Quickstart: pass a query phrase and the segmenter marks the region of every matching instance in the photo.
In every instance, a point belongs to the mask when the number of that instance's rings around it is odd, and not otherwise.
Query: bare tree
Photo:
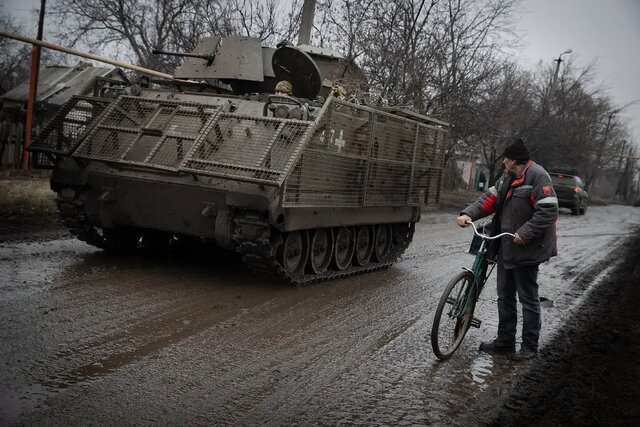
[[[367,29],[374,25],[373,19],[372,8],[380,3],[376,0],[327,0],[318,2],[316,18],[312,38],[318,46],[328,46],[340,50],[348,60],[355,61],[364,53],[362,40]]]
[[[537,160],[549,168],[572,169],[586,178],[587,186],[591,186],[598,171],[610,167],[617,157],[622,141],[627,139],[628,131],[626,123],[616,114],[620,109],[615,107],[612,101],[595,81],[597,70],[596,64],[592,63],[581,69],[576,69],[568,62],[559,78],[557,86],[550,97],[546,98],[553,73],[553,65],[538,71],[538,76],[534,79],[533,92],[538,111],[529,129],[530,145]]]
[[[291,38],[298,28],[301,8],[298,0],[288,2],[249,0],[59,0],[52,8],[52,14],[57,21],[59,30],[57,37],[68,45],[85,47],[92,51],[110,52],[110,55],[153,69],[172,72],[182,59],[169,56],[159,56],[152,53],[154,49],[185,51],[193,49],[199,40],[208,35],[242,35],[259,38],[269,44]]]
[[[30,46],[12,40],[7,38],[0,38],[0,84],[1,92],[7,91],[26,79],[29,74],[29,60],[31,53]],[[18,33],[22,30],[9,15],[5,15],[2,4],[0,6],[0,27],[10,32]]]
[[[530,73],[520,69],[515,63],[504,63],[500,72],[488,80],[482,85],[482,89],[469,106],[472,115],[466,135],[460,143],[460,151],[477,153],[489,170],[488,182],[493,183],[501,169],[500,157],[506,140],[513,137],[522,135],[535,112],[535,106],[532,101],[531,93],[532,89]]]
[[[119,57],[143,66],[169,72],[173,64],[152,53],[153,49],[170,50],[174,44],[173,29],[183,25],[193,13],[194,2],[189,0],[61,0],[52,6],[51,10],[53,18],[58,20],[59,31],[57,37],[72,47],[86,47],[91,51],[111,52],[111,56]]]
[[[513,13],[517,2],[513,0],[494,0],[482,1],[460,0],[448,0],[439,5],[436,15],[435,29],[436,39],[433,44],[434,60],[437,66],[426,86],[427,110],[455,124],[447,152],[449,157],[455,153],[458,144],[466,139],[473,126],[475,112],[469,108],[482,93],[484,82],[494,77],[504,65],[500,58],[503,47],[509,44],[509,38],[512,34]]]
[[[9,90],[21,83],[27,81],[30,71],[31,62],[32,46],[8,38],[0,37],[0,84],[1,92]],[[16,23],[12,16],[4,13],[2,4],[0,6],[0,28],[6,31],[20,34],[24,34],[24,28]],[[64,64],[64,54],[43,48],[40,55],[41,64],[53,63],[60,64]]]

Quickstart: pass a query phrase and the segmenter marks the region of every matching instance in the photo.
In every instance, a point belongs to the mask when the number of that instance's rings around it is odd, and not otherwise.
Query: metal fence
[[[316,127],[298,162],[286,181],[283,203],[285,207],[309,207],[322,206],[345,207],[420,205],[424,202],[434,204],[439,196],[444,158],[444,143],[448,133],[446,129],[425,124],[387,113],[333,99],[320,118]]]

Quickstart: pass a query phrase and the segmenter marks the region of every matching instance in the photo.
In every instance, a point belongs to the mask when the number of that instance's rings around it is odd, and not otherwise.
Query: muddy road
[[[348,424],[383,425],[427,424],[466,425],[479,423],[508,396],[513,384],[528,366],[477,351],[480,341],[492,338],[496,332],[495,275],[486,289],[477,315],[484,321],[479,329],[472,329],[459,351],[449,362],[441,363],[433,356],[428,338],[433,315],[440,294],[450,277],[473,261],[466,252],[472,233],[454,226],[455,213],[426,213],[417,227],[413,243],[398,263],[386,271],[298,288],[256,276],[246,270],[236,256],[222,252],[118,255],[106,254],[59,232],[14,232],[0,237],[0,423],[4,425],[170,424],[205,425],[325,425]],[[573,216],[562,210],[558,225],[560,255],[540,268],[541,296],[549,300],[543,304],[542,351],[620,260],[617,250],[631,234],[640,231],[640,209],[623,206],[593,206],[585,216]]]

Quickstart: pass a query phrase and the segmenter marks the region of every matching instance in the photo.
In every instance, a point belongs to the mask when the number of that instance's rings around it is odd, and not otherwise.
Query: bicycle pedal
[[[480,319],[473,317],[470,323],[470,325],[471,327],[478,328],[481,326],[482,321]]]

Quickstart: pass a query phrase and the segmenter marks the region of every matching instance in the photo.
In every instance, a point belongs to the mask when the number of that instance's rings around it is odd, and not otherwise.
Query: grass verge
[[[48,178],[13,178],[0,180],[0,222],[18,223],[33,222],[39,223],[46,222],[54,222],[57,218],[57,212],[55,202],[55,193],[50,189]]]

